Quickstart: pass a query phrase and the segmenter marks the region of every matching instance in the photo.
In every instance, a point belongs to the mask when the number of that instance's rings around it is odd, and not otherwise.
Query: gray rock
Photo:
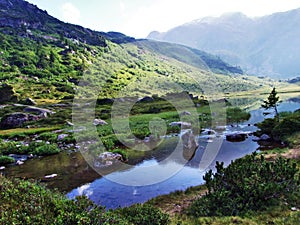
[[[66,134],[61,134],[59,135],[58,135],[57,139],[58,141],[62,140],[70,135]]]
[[[190,160],[193,157],[198,146],[198,142],[197,144],[196,139],[192,131],[193,130],[185,130],[181,136],[181,138],[183,146],[183,156],[186,160]]]
[[[66,121],[66,124],[69,126],[74,126],[74,124],[72,122],[68,121]]]
[[[0,128],[4,129],[8,129],[20,127],[26,122],[33,121],[35,121],[39,119],[39,117],[31,114],[21,113],[18,112],[16,113],[9,114],[3,117],[0,122]]]
[[[44,176],[44,178],[49,179],[54,178],[58,176],[57,174],[50,174],[52,175],[48,175]]]
[[[94,119],[93,124],[94,125],[96,126],[101,125],[105,125],[109,124],[105,121],[100,119]]]
[[[24,164],[24,161],[18,160],[17,162],[16,160],[16,165],[20,165]]]
[[[109,152],[104,152],[99,155],[97,160],[94,162],[94,166],[97,167],[104,167],[114,165],[115,163],[122,162],[123,160],[123,158],[121,154]]]
[[[1,166],[0,169],[0,171],[5,169],[6,167],[5,166]]]
[[[25,110],[22,111],[29,113],[34,113],[40,115],[50,114],[54,114],[55,112],[44,108],[40,108],[32,106],[29,106],[23,109]]]
[[[168,125],[173,126],[181,126],[182,129],[189,129],[193,126],[192,125],[191,123],[179,121],[180,122],[172,122]]]
[[[192,114],[188,111],[184,111],[180,113],[180,116],[190,115]]]
[[[259,141],[269,141],[273,139],[269,136],[270,135],[264,134],[260,136]]]

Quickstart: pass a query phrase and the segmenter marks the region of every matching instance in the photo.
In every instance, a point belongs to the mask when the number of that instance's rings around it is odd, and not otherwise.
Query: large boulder
[[[186,160],[190,160],[193,157],[198,146],[198,142],[197,144],[196,139],[192,131],[193,130],[185,130],[181,136],[181,138],[183,146],[183,156]]]
[[[11,86],[7,84],[2,84],[0,87],[0,103],[13,102],[17,102],[18,100],[17,94],[16,93],[12,86]]]
[[[38,120],[39,118],[40,117],[30,114],[29,114],[17,112],[18,113],[14,113],[3,116],[0,122],[0,128],[3,129],[8,129],[20,127],[26,122]]]

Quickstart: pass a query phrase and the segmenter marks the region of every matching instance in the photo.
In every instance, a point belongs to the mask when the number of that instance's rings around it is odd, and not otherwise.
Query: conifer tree
[[[275,117],[276,117],[278,121],[279,119],[279,115],[277,107],[277,104],[279,100],[279,96],[278,98],[277,93],[275,88],[275,86],[271,92],[268,97],[261,106],[266,109],[274,108],[275,112]]]

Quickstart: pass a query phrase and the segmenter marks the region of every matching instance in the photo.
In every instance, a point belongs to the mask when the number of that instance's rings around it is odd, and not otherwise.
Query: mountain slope
[[[252,19],[240,13],[225,14],[218,18],[205,18],[193,21],[174,28],[164,33],[154,32],[150,33],[148,38],[158,40],[182,44],[207,51],[218,55],[226,61],[234,65],[240,65],[245,72],[252,74],[282,78],[287,78],[299,75],[300,67],[299,60],[300,62],[300,39],[298,38],[300,34],[300,8],[286,12],[273,14],[268,16]]]
[[[79,88],[79,83],[86,87],[92,87],[86,90],[91,97],[95,94],[93,88],[94,87],[101,87],[101,92],[96,94],[103,98],[109,98],[119,96],[142,96],[150,94],[163,94],[171,92],[186,90],[196,93],[203,91],[194,83],[197,81],[207,88],[213,89],[217,87],[226,92],[253,90],[272,83],[268,82],[261,86],[262,80],[243,76],[240,68],[231,66],[218,58],[202,51],[179,45],[143,40],[136,40],[116,32],[105,33],[93,31],[76,25],[64,23],[50,16],[44,11],[22,0],[0,0],[1,9],[0,14],[0,39],[0,83],[10,90],[14,89],[21,102],[29,97],[36,99],[72,99]],[[125,87],[130,91],[124,92]]]

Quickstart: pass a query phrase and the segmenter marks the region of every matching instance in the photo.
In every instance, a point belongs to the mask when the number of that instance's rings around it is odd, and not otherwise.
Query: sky
[[[277,12],[283,12],[293,9],[300,8],[300,0],[274,0],[270,1],[266,0],[186,0],[26,0],[36,5],[40,8],[47,11],[51,15],[63,21],[80,25],[94,30],[107,32],[110,31],[117,31],[136,38],[145,38],[152,31],[164,32],[172,28],[194,20],[209,16],[219,16],[225,13],[232,12],[241,12],[250,17],[258,17],[271,14]]]

